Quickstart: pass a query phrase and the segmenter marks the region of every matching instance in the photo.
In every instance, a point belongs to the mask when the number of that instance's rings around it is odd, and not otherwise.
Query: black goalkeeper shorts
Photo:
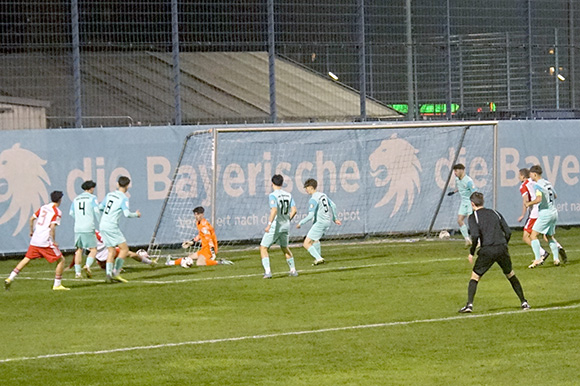
[[[473,270],[480,277],[486,273],[496,261],[505,275],[509,274],[512,270],[512,264],[507,245],[501,245],[499,246],[487,246],[481,247],[474,265]]]

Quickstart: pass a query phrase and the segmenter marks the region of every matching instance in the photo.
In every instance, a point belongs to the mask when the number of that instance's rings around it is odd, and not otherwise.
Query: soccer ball
[[[148,258],[149,255],[148,255],[147,251],[143,249],[139,249],[136,253],[139,257],[144,258]]]
[[[183,258],[182,258],[181,262],[181,266],[184,268],[190,268],[193,264],[194,262],[192,258],[188,256]]]
[[[439,234],[439,238],[443,240],[446,240],[450,238],[450,235],[448,231],[444,230],[442,230]]]

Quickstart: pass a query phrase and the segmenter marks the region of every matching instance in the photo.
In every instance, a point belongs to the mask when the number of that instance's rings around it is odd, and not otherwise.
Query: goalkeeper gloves
[[[447,193],[447,196],[451,196],[455,194],[457,192],[453,191],[451,191]]]

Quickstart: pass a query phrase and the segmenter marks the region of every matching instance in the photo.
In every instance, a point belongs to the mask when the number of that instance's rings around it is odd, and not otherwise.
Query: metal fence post
[[[269,82],[270,116],[270,120],[273,124],[277,122],[276,88],[275,65],[275,31],[274,4],[274,0],[267,0],[268,26],[268,50],[269,72]]]
[[[179,35],[179,19],[178,0],[171,0],[171,7],[172,41],[172,51],[173,67],[172,71],[174,86],[174,105],[175,103],[174,122],[175,125],[181,125],[182,123],[181,101],[180,82],[180,51],[179,44],[180,40]]]
[[[79,15],[78,0],[71,0],[72,38],[73,73],[74,102],[75,114],[75,128],[82,128],[82,85],[80,63],[80,43],[79,20]]]
[[[365,17],[364,6],[365,8],[364,0],[358,0],[358,28],[359,26],[358,40],[359,84],[360,92],[360,117],[361,121],[366,121],[366,66],[365,43]]]

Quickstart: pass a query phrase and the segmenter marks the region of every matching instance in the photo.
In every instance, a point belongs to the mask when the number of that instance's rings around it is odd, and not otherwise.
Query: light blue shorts
[[[328,230],[330,226],[329,224],[316,222],[318,223],[314,223],[310,230],[308,231],[307,236],[309,238],[314,241],[318,241],[325,235]]]
[[[76,233],[75,231],[75,247],[78,248],[86,249],[95,248],[97,247],[97,240],[95,232],[82,232]]]
[[[264,234],[262,239],[260,245],[268,248],[275,243],[282,247],[287,247],[288,245],[289,234],[285,231],[281,232],[276,232],[272,231]]]
[[[556,209],[551,210],[540,210],[536,221],[532,228],[532,230],[537,232],[541,234],[551,235],[555,235],[555,229],[558,218],[558,214]]]
[[[121,244],[126,242],[126,239],[123,234],[119,229],[113,230],[102,230],[101,228],[100,233],[106,246],[109,247],[115,247]]]
[[[473,210],[470,201],[466,202],[462,201],[461,202],[458,212],[458,215],[466,216],[466,217],[473,213]]]

